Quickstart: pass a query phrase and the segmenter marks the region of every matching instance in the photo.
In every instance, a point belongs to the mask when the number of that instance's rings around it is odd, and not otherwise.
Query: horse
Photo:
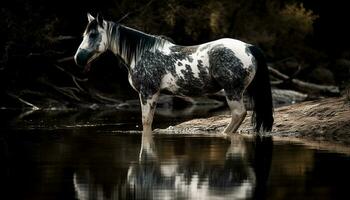
[[[271,131],[273,123],[273,108],[269,73],[263,52],[256,46],[232,38],[224,38],[202,44],[191,46],[183,46],[177,45],[164,37],[148,34],[115,22],[104,20],[100,14],[95,17],[87,13],[88,23],[83,34],[83,39],[75,54],[74,58],[77,65],[85,67],[105,51],[109,50],[122,59],[126,65],[128,72],[128,80],[132,87],[138,92],[141,106],[143,131],[143,135],[152,133],[152,123],[158,97],[162,93],[192,97],[215,93],[223,89],[231,115],[231,121],[223,131],[223,135],[230,135],[235,133],[245,118],[247,113],[243,100],[243,95],[246,90],[253,108],[252,123],[256,132],[265,131]]]

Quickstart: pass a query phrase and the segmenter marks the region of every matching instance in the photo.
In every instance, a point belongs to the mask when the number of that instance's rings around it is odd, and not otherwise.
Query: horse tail
[[[261,127],[263,131],[271,131],[274,119],[273,118],[273,106],[269,73],[265,57],[261,49],[255,46],[250,46],[249,49],[256,61],[257,65],[256,73],[252,81],[247,89],[248,96],[249,96],[253,111],[252,120],[252,124],[256,127],[254,127],[256,132],[260,132]]]

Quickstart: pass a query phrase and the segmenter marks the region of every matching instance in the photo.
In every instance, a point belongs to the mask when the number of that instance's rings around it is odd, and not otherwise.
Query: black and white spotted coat
[[[238,40],[226,38],[195,46],[181,46],[175,45],[169,42],[165,42],[160,48],[152,49],[145,52],[131,64],[129,72],[129,80],[134,89],[140,93],[143,100],[147,99],[158,92],[170,93],[174,95],[185,96],[198,96],[219,91],[219,90],[224,89],[229,100],[240,99],[245,89],[249,84],[253,78],[256,70],[256,65],[255,60],[248,48],[250,45]]]

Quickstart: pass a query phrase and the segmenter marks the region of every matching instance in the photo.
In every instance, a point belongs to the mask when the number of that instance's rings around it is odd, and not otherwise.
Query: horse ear
[[[90,13],[87,13],[88,23],[89,21],[89,23],[95,19]]]
[[[103,28],[103,19],[102,15],[98,14],[97,13],[97,18],[96,16],[98,24]]]

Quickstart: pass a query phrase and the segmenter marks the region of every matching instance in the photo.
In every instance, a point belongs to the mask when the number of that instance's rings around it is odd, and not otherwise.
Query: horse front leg
[[[141,162],[141,160],[147,160],[146,156],[147,157],[151,158],[156,154],[155,152],[155,148],[152,136],[152,124],[157,102],[159,95],[159,91],[158,93],[151,95],[147,96],[140,93],[140,98],[142,117],[142,123],[143,127],[142,136],[141,146],[139,158]]]
[[[151,135],[152,131],[152,125],[154,114],[156,107],[157,101],[159,96],[159,92],[155,93],[157,94],[149,95],[145,95],[141,93],[140,94],[140,99],[142,116],[142,120],[143,130],[142,134],[145,135]]]

